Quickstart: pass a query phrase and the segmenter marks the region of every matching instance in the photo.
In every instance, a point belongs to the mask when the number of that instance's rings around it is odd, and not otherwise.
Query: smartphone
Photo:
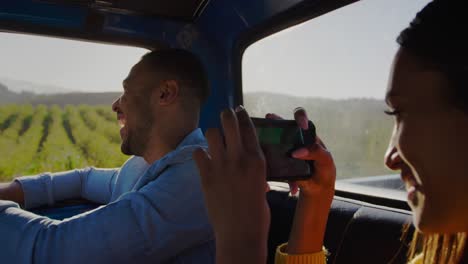
[[[293,181],[306,179],[311,177],[313,173],[313,161],[306,161],[292,158],[291,153],[295,150],[304,146],[314,144],[316,136],[316,130],[314,124],[309,120],[309,130],[304,130],[299,127],[295,120],[279,120],[259,118],[252,118],[260,144],[265,156],[267,168],[267,181]]]

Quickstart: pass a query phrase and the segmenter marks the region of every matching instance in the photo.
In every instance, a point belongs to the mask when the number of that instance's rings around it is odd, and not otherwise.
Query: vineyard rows
[[[16,176],[61,171],[89,166],[104,167],[120,167],[128,157],[122,154],[120,150],[120,141],[119,128],[115,116],[109,107],[99,106],[67,106],[63,108],[56,106],[9,105],[0,107],[0,158],[0,182],[9,180]]]

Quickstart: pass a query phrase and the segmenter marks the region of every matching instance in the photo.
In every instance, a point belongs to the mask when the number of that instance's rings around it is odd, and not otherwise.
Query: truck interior
[[[257,41],[289,28],[352,4],[357,0],[293,0],[289,1],[265,0],[177,0],[170,1],[115,0],[17,0],[1,2],[0,7],[0,32],[44,36],[72,40],[138,47],[153,50],[169,47],[189,50],[200,57],[207,69],[212,89],[211,95],[202,111],[201,128],[219,126],[219,112],[226,108],[243,104],[242,58],[247,48]],[[398,175],[381,176],[339,180],[336,185],[336,193],[330,213],[325,240],[325,245],[330,252],[328,263],[405,263],[409,240],[414,229],[411,225],[411,213]],[[290,195],[286,183],[271,183],[271,190],[267,195],[271,210],[272,218],[269,240],[269,263],[273,263],[276,246],[287,241],[291,226],[297,198]],[[99,206],[83,201],[64,201],[56,206],[36,209],[35,213],[58,219],[63,219]]]

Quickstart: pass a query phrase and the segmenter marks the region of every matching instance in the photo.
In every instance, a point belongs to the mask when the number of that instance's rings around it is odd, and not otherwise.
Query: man
[[[162,263],[214,263],[214,236],[207,217],[197,169],[192,159],[192,152],[199,147],[207,147],[202,132],[197,128],[201,106],[208,95],[208,82],[201,63],[189,52],[171,49],[147,53],[133,68],[123,83],[124,92],[112,105],[121,125],[120,133],[122,140],[121,149],[123,153],[136,156],[129,159],[120,170],[89,168],[60,173],[19,178],[10,184],[0,187],[0,226],[0,263]],[[51,205],[56,201],[80,197],[106,205],[90,212],[60,221],[38,216],[18,208],[18,202],[27,209],[43,205]]]

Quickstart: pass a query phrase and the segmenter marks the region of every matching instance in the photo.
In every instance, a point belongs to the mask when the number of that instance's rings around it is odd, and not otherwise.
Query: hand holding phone
[[[310,178],[313,173],[313,161],[306,161],[293,158],[291,154],[294,150],[315,143],[316,131],[314,124],[308,120],[308,129],[304,129],[300,128],[295,120],[268,119],[258,118],[252,118],[257,134],[261,146],[266,160],[267,170],[267,181],[293,181],[302,180]]]

